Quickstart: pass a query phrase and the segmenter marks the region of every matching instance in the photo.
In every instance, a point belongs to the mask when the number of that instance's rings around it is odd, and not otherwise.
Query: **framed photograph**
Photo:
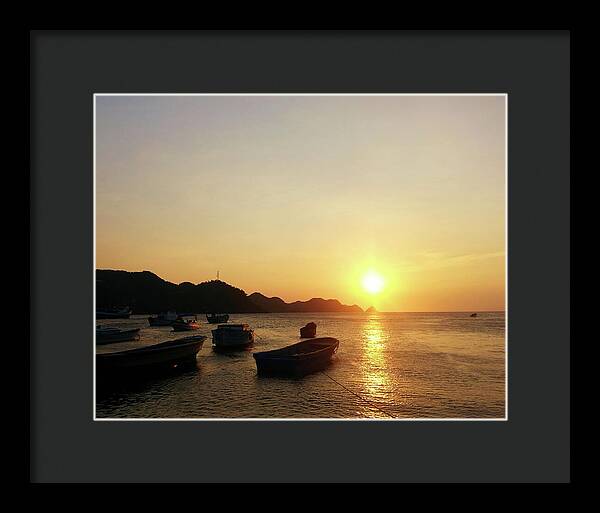
[[[32,31],[30,38],[31,66],[32,334],[30,344],[31,482],[570,482],[569,190],[570,48],[568,31],[501,32],[355,31],[344,32],[128,31]],[[142,465],[149,444],[156,464]]]
[[[145,95],[95,94],[95,267],[96,331],[93,343],[96,383],[95,419],[366,419],[435,420],[506,419],[506,133],[507,95],[326,94],[245,94]]]

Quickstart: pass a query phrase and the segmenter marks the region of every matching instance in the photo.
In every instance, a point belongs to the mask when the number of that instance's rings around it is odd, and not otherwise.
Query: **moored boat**
[[[248,324],[225,324],[217,326],[218,328],[212,331],[212,338],[213,346],[218,349],[240,348],[251,345],[254,341],[254,330],[250,329]]]
[[[104,308],[96,310],[96,319],[128,319],[132,313],[132,311],[128,306],[123,308]]]
[[[295,376],[301,376],[321,370],[329,364],[333,355],[337,350],[339,346],[339,340],[331,337],[323,337],[303,341],[283,348],[274,350],[254,353],[253,356],[256,362],[258,374],[279,374]]]
[[[228,322],[229,318],[229,314],[218,314],[212,313],[210,314],[206,314],[206,318],[209,324],[219,324]]]
[[[309,322],[311,323],[307,323],[304,327],[300,328],[300,337],[303,338],[312,338],[316,337],[316,331],[317,325],[313,322]]]
[[[132,348],[120,351],[112,351],[107,348],[97,349],[96,360],[96,367],[98,372],[103,374],[122,371],[130,371],[164,367],[169,368],[181,363],[195,361],[197,355],[207,337],[199,335],[195,335],[152,345]]]
[[[165,313],[163,312],[155,316],[148,317],[148,319],[150,326],[170,326],[180,317],[175,311],[169,311]]]
[[[140,330],[139,328],[123,330],[115,327],[104,327],[96,326],[96,344],[106,344],[136,340],[140,338],[139,334]]]
[[[198,323],[196,319],[192,320],[184,320],[181,316],[177,320],[172,323],[173,331],[178,332],[188,331],[192,331],[200,329],[200,325]]]

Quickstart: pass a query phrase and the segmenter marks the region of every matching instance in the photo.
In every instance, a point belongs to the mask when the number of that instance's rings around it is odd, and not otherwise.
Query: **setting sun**
[[[384,281],[382,277],[378,274],[372,271],[371,271],[366,275],[365,275],[362,281],[362,284],[365,290],[370,293],[373,294],[379,293],[384,287]]]

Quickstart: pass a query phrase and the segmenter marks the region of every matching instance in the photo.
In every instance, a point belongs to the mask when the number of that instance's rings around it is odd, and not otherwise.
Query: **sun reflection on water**
[[[389,341],[389,336],[378,317],[372,317],[364,324],[362,332],[364,352],[363,357],[363,377],[364,389],[371,397],[383,399],[388,396],[390,380],[389,375],[386,358],[386,352]]]

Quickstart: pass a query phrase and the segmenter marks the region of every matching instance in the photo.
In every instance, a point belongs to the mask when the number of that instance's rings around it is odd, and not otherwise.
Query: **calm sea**
[[[466,313],[291,314],[231,315],[230,322],[245,322],[255,329],[256,341],[251,349],[234,353],[217,353],[212,350],[210,332],[215,327],[205,323],[198,333],[209,336],[198,355],[196,367],[168,376],[150,378],[97,390],[96,414],[98,418],[504,418],[505,411],[505,317],[503,312],[483,312],[473,319]],[[317,336],[332,336],[340,339],[340,346],[331,366],[324,371],[298,379],[257,376],[252,352],[278,348],[299,341],[299,327],[311,321],[318,323]],[[170,327],[148,327],[147,316],[134,316],[128,320],[100,320],[99,325],[142,328],[140,346],[187,335],[171,333]]]

